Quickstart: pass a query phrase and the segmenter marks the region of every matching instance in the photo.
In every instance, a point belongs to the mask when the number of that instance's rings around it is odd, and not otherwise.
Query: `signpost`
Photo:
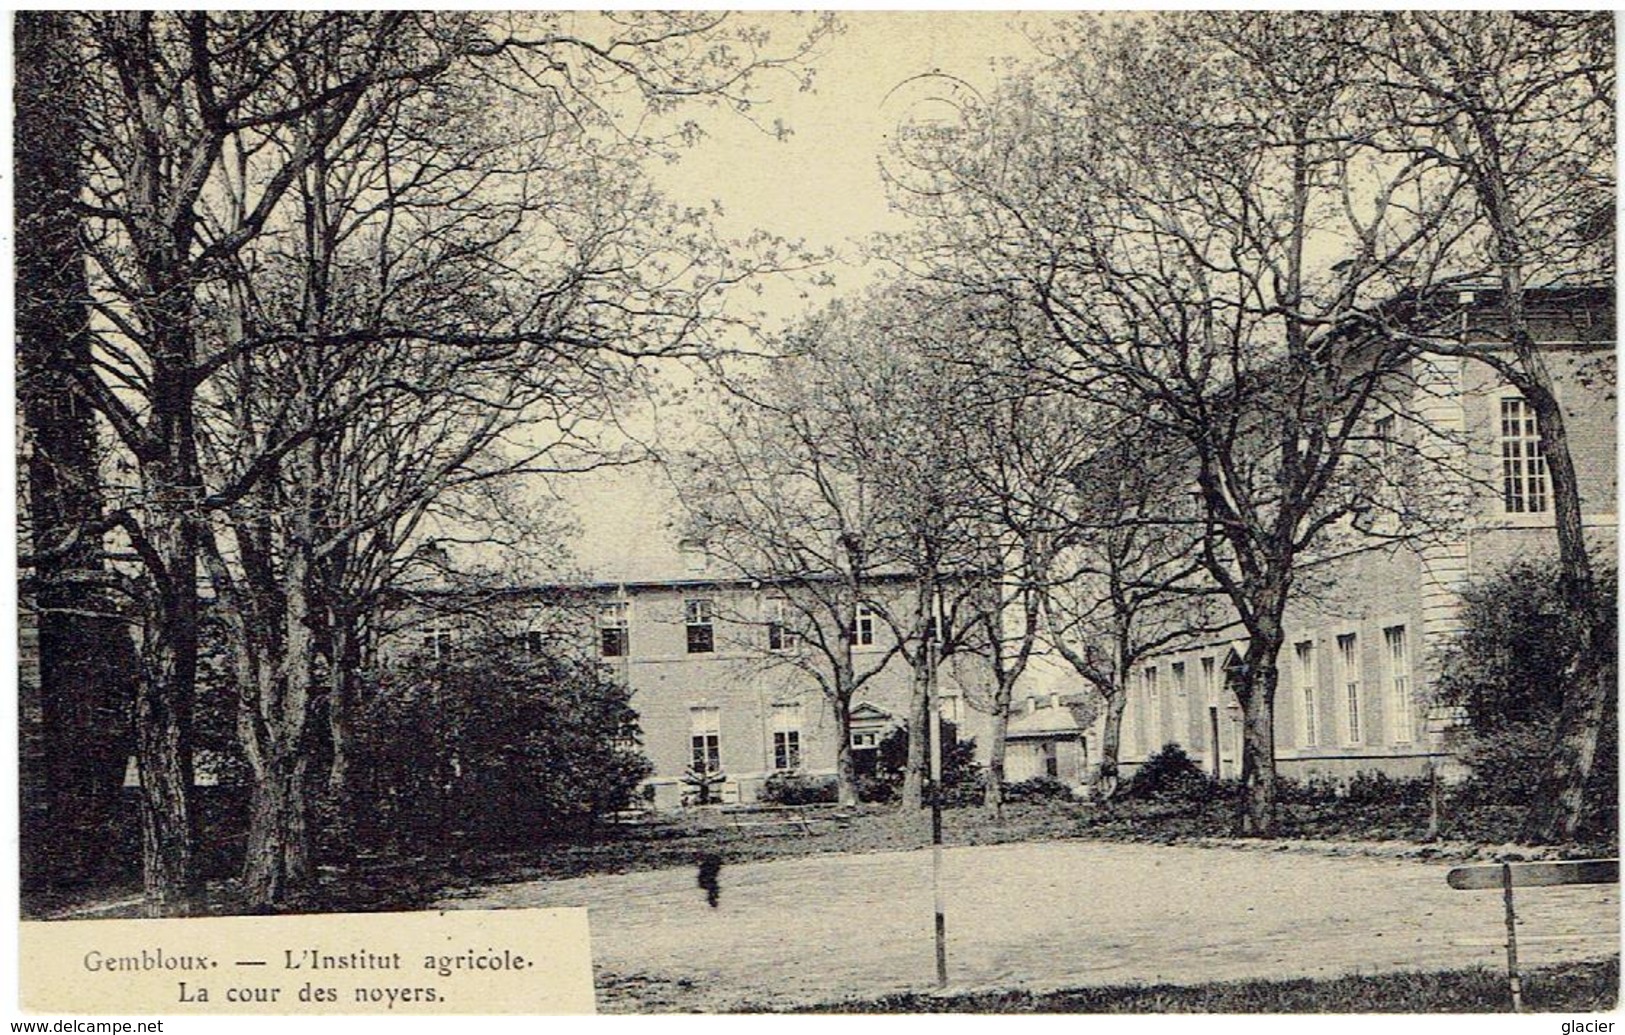
[[[1514,886],[1531,887],[1619,883],[1619,859],[1570,861],[1515,863],[1454,867],[1447,873],[1447,882],[1451,888],[1459,890],[1485,890],[1501,888],[1503,895],[1507,936],[1506,947],[1509,988],[1514,1012],[1522,1012],[1522,991],[1518,960]]]

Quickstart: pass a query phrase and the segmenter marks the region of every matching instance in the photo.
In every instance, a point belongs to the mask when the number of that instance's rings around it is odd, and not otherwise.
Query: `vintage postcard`
[[[18,1019],[50,1031],[157,1031],[227,1013],[376,1026],[409,1017],[732,1013],[1266,1015],[1542,1014],[1565,1033],[1607,1031],[1619,1001],[1615,16],[1604,12],[18,10],[10,16],[16,482]]]

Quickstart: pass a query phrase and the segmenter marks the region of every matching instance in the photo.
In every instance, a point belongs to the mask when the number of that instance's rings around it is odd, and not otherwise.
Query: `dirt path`
[[[947,849],[944,853],[950,983],[956,989],[1025,987],[1037,990],[1094,985],[1309,976],[1504,964],[1504,924],[1499,892],[1453,892],[1445,884],[1446,866],[1402,860],[1195,847],[1051,842]],[[478,896],[441,903],[444,908],[588,906],[601,1010],[706,1012],[743,1006],[825,1001],[931,987],[935,980],[928,850],[723,865],[719,907],[710,908],[691,868],[488,888]],[[1527,964],[1602,957],[1619,951],[1618,887],[1573,887],[1519,892],[1520,957]]]

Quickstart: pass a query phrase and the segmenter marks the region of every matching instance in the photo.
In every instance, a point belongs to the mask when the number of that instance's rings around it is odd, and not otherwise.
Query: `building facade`
[[[706,575],[701,565],[652,579],[502,590],[481,608],[497,614],[510,639],[532,641],[539,651],[564,628],[590,629],[586,646],[630,692],[640,731],[640,748],[655,769],[643,788],[649,801],[662,810],[693,803],[700,797],[697,774],[715,782],[705,797],[725,804],[754,802],[775,772],[827,777],[836,773],[839,732],[832,698],[824,691],[831,662],[809,642],[803,610],[791,604],[791,591],[754,581]],[[850,635],[856,688],[849,712],[849,736],[857,772],[872,772],[882,740],[894,729],[907,726],[914,674],[887,615],[912,615],[912,593],[906,578],[869,579]],[[985,760],[991,723],[967,698],[981,704],[987,682],[985,657],[950,654],[937,671],[940,714],[977,742],[977,753]],[[435,652],[453,649],[460,634],[457,620],[421,618],[404,623],[409,632],[399,640],[411,649]]]
[[[1288,609],[1274,714],[1277,767],[1285,776],[1345,778],[1363,770],[1415,776],[1445,752],[1441,734],[1453,720],[1435,707],[1436,652],[1458,631],[1462,588],[1520,559],[1556,557],[1551,485],[1530,405],[1487,364],[1453,350],[1415,360],[1401,391],[1371,417],[1374,447],[1409,434],[1412,448],[1394,451],[1393,464],[1436,465],[1454,482],[1446,496],[1412,500],[1410,505],[1449,507],[1445,517],[1415,535],[1385,535],[1382,529],[1346,529],[1303,566],[1298,595]],[[1617,446],[1613,299],[1608,291],[1580,290],[1536,295],[1530,311],[1562,408],[1580,488],[1588,545],[1596,558],[1611,566],[1617,551]],[[1241,713],[1225,675],[1246,651],[1242,632],[1201,640],[1146,661],[1130,677],[1121,756],[1127,772],[1166,744],[1179,744],[1214,777],[1238,777],[1241,763]],[[1462,342],[1487,351],[1498,347],[1491,306],[1477,309],[1466,295]]]

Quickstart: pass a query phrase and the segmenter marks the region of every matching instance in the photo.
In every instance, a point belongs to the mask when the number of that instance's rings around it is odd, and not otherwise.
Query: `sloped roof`
[[[1031,739],[1052,739],[1084,734],[1093,721],[1095,708],[1081,697],[1062,697],[1053,706],[1047,699],[1035,701],[1033,707],[1029,710],[1024,703],[1011,718],[1007,734],[1008,740]]]

